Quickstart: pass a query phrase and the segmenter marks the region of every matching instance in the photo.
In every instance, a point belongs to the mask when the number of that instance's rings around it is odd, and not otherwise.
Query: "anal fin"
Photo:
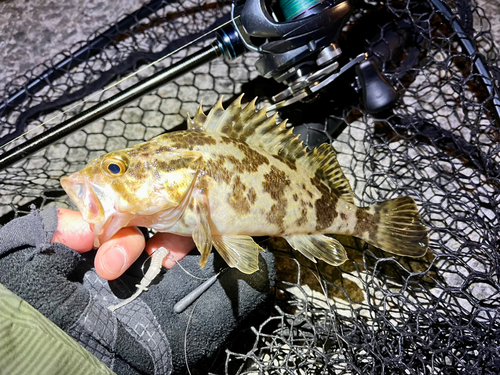
[[[347,255],[345,250],[341,243],[333,238],[320,234],[318,235],[293,235],[285,237],[286,240],[292,248],[298,251],[313,262],[316,262],[316,258],[334,266],[339,266],[347,260]]]
[[[258,258],[259,250],[265,251],[249,236],[237,235],[233,236],[213,236],[213,245],[228,265],[228,266],[236,268],[246,274],[250,274],[258,270]]]

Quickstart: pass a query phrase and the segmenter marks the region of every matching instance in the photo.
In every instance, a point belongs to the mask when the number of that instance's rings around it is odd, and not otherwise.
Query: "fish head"
[[[83,169],[61,179],[61,185],[82,214],[84,220],[90,224],[95,234],[94,246],[98,246],[113,236],[120,228],[130,225],[143,225],[151,227],[154,222],[154,218],[158,216],[174,219],[179,215],[154,215],[178,209],[182,206],[192,188],[198,172],[198,165],[201,158],[199,153],[188,151],[183,152],[177,151],[164,153],[146,158],[138,155],[133,148],[108,153],[96,158],[87,164]],[[169,223],[163,223],[164,228]]]

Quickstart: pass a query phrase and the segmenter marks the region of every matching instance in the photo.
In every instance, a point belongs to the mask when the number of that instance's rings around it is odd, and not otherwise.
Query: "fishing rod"
[[[148,65],[153,65],[212,33],[216,40],[201,50],[160,71],[112,97],[107,99],[13,148],[0,155],[0,172],[87,125],[176,78],[222,56],[230,61],[249,51],[259,52],[260,56],[254,66],[264,78],[271,78],[288,87],[272,97],[273,103],[267,110],[274,111],[300,101],[305,101],[315,98],[321,90],[333,83],[348,71],[355,70],[357,87],[365,110],[369,113],[376,113],[391,107],[398,101],[398,94],[381,73],[378,58],[363,53],[340,65],[342,51],[338,42],[342,29],[355,9],[352,1],[318,0],[284,0],[274,1],[269,4],[262,0],[232,1],[230,20],[189,43]],[[491,79],[481,60],[475,60],[486,87],[493,97],[494,115],[500,118],[500,99]],[[438,0],[432,0],[436,7],[446,15],[447,8]],[[477,51],[461,33],[461,39],[471,51]],[[155,9],[159,9],[159,2],[154,0]],[[461,27],[456,19],[452,26]],[[0,147],[5,149],[12,141]],[[25,133],[15,139],[23,137]]]
[[[349,1],[315,0],[292,2],[282,1],[269,10],[262,0],[249,0],[245,2],[233,2],[230,21],[214,30],[215,41],[201,50],[162,70],[127,89],[32,138],[0,155],[0,171],[9,167],[102,117],[176,78],[222,56],[230,60],[235,58],[250,50],[259,52],[262,56],[256,63],[257,70],[265,77],[287,84],[289,89],[275,95],[276,104],[269,110],[277,109],[316,94],[318,89],[330,83],[347,69],[339,68],[337,60],[341,53],[336,42],[353,9]],[[14,98],[8,98],[7,104],[18,101],[24,94],[17,93]],[[354,62],[358,64],[365,60],[365,56],[360,56]],[[374,79],[370,76],[365,76],[367,80]],[[32,91],[37,87],[31,86]],[[155,10],[159,6],[155,3]],[[387,83],[385,85],[393,91]]]

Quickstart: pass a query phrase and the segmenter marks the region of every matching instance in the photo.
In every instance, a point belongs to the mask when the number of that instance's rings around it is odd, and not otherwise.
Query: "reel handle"
[[[388,108],[395,104],[398,99],[398,94],[394,88],[390,85],[381,73],[376,64],[372,61],[370,59],[363,61],[354,68],[358,76],[361,88],[362,100],[366,111],[370,113],[376,113]]]

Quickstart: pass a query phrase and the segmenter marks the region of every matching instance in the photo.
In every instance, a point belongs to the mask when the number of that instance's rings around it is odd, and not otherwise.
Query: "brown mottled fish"
[[[109,153],[93,160],[82,170],[62,179],[62,186],[94,229],[96,246],[108,239],[124,226],[142,226],[186,236],[192,236],[201,254],[200,265],[204,266],[213,246],[229,265],[245,273],[252,273],[258,269],[258,253],[261,247],[253,241],[252,236],[276,236],[285,238],[291,246],[311,260],[320,259],[332,265],[340,265],[348,258],[342,244],[325,234],[352,235],[393,254],[414,257],[423,256],[427,250],[428,238],[426,229],[421,223],[416,204],[411,197],[398,198],[364,208],[354,205],[353,192],[339,165],[333,148],[326,143],[309,153],[283,122],[277,125],[275,116],[267,117],[266,109],[255,110],[255,99],[242,108],[240,97],[224,111],[221,99],[206,116],[200,107],[193,119],[188,119],[188,130],[168,133],[133,147]]]

